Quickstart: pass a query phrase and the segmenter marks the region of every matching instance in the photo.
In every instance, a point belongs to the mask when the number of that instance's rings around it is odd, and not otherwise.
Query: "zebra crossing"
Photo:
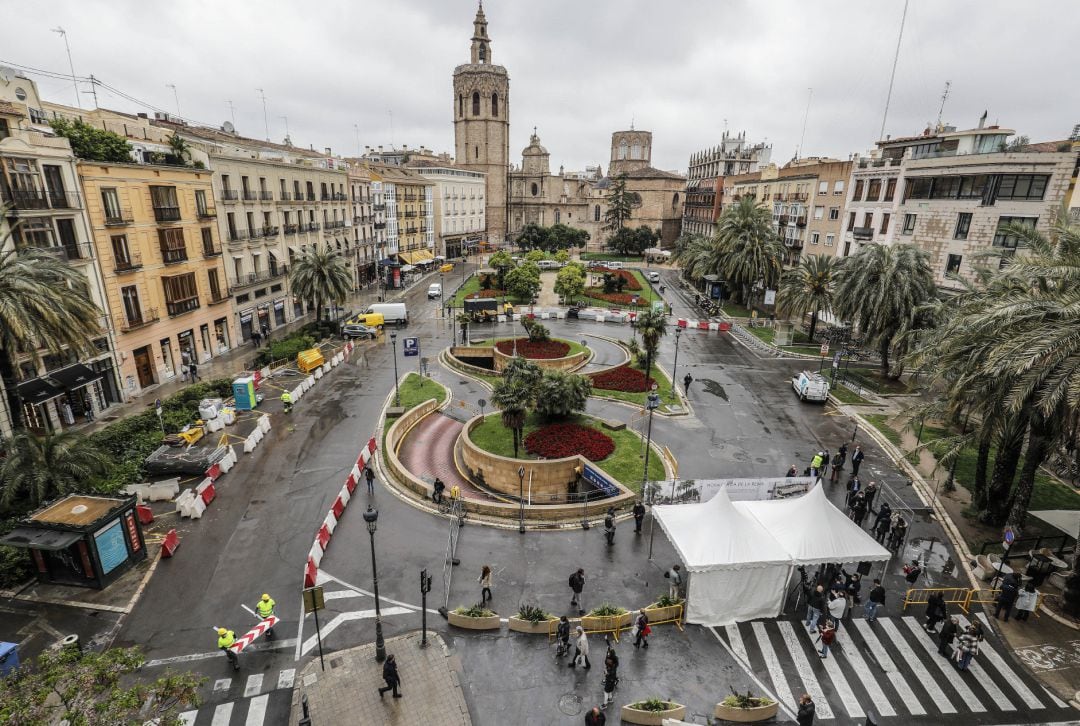
[[[950,661],[939,654],[936,636],[927,633],[915,616],[880,617],[872,624],[860,618],[845,621],[827,658],[819,658],[816,639],[799,620],[756,621],[717,628],[716,633],[750,672],[756,674],[786,708],[795,711],[800,694],[808,692],[815,701],[818,721],[859,722],[871,713],[880,721],[892,720],[906,724],[973,723],[1043,723],[1076,715],[1065,703],[1034,681],[1007,653],[1007,646],[986,627],[987,635],[967,672],[958,671]],[[961,626],[969,625],[968,619],[958,615]],[[978,614],[984,625],[990,626],[984,615]]]
[[[274,680],[269,674],[257,673],[235,679],[225,678],[215,680],[205,706],[180,713],[179,717],[184,726],[260,726],[287,722],[292,698],[292,690],[296,675],[295,668],[281,669]],[[231,696],[231,700],[222,700]]]

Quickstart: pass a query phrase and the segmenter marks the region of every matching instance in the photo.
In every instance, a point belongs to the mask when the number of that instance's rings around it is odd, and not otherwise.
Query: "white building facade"
[[[428,205],[431,240],[437,254],[450,259],[462,257],[466,249],[479,243],[483,239],[486,226],[486,209],[484,195],[486,184],[486,173],[447,166],[426,166],[413,169],[426,179],[435,183],[431,191],[433,203]]]

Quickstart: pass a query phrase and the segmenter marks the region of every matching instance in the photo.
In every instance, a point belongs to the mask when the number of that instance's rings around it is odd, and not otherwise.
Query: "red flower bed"
[[[594,428],[571,423],[562,423],[547,426],[531,433],[525,439],[525,450],[531,454],[548,458],[562,458],[579,454],[592,461],[600,461],[612,453],[615,448],[614,442],[610,437]]]
[[[596,272],[611,274],[626,280],[624,290],[638,291],[643,289],[641,285],[633,274],[626,270],[615,270],[604,267],[599,268],[594,268]]]
[[[647,379],[643,371],[626,365],[599,373],[591,377],[593,386],[598,389],[628,392],[647,392],[654,381],[650,378]]]
[[[533,342],[526,338],[517,338],[516,343],[517,354],[523,357],[533,359],[550,359],[566,357],[570,350],[570,346],[566,343],[555,340],[551,340],[540,342]],[[515,340],[503,340],[496,343],[496,348],[501,352],[510,356],[514,355]]]
[[[478,298],[488,298],[505,297],[507,294],[505,290],[491,289],[486,290],[480,290],[469,295],[469,299]]]
[[[626,306],[634,306],[633,300],[634,295],[627,293],[604,293],[602,287],[585,288],[584,294],[588,297]],[[645,297],[639,296],[636,307],[648,307],[650,304]]]

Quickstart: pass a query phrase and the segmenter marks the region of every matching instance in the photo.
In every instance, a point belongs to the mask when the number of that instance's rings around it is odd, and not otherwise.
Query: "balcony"
[[[316,222],[309,222],[307,225],[307,232],[315,232],[319,231],[321,227],[320,223]]]
[[[797,227],[805,227],[807,223],[807,218],[804,214],[803,216],[795,217],[794,222]]]
[[[316,196],[314,192],[308,192],[306,196],[306,201],[311,202],[315,202],[316,200]]]
[[[785,247],[792,249],[803,249],[803,240],[795,238],[791,239],[785,239],[784,242]]]
[[[136,251],[128,251],[128,259],[116,259],[114,262],[114,271],[118,274],[125,274],[130,273],[142,268],[141,255]]]
[[[372,227],[376,230],[381,230],[386,229],[388,223],[384,222],[375,222]]]
[[[334,201],[348,201],[348,197],[347,194],[340,192],[334,192],[333,197]]]
[[[156,221],[161,222],[175,222],[180,221],[181,217],[180,208],[177,206],[159,206],[154,208],[154,213]]]
[[[133,222],[133,216],[129,207],[116,210],[105,210],[105,227],[118,227],[131,225]]]
[[[157,308],[151,308],[138,311],[135,315],[131,314],[120,316],[116,316],[114,320],[116,327],[123,332],[135,330],[157,322],[160,318],[159,313]]]
[[[346,226],[344,220],[338,220],[336,221],[330,221],[325,223],[324,228],[326,230],[332,230],[341,229]]]
[[[276,237],[280,230],[279,226],[273,225],[268,226],[264,226],[262,229],[262,237]]]
[[[81,198],[77,192],[7,189],[3,195],[4,202],[13,212],[59,209],[74,209],[81,208]]]
[[[258,197],[257,192],[250,190],[244,190],[242,193],[243,200],[248,201],[255,201]]]
[[[279,192],[277,202],[288,202],[292,200],[292,197],[291,193],[284,191]]]
[[[274,200],[273,192],[263,190],[259,192],[259,198],[261,201],[265,201],[269,202]]]
[[[200,219],[207,219],[216,218],[217,216],[216,208],[212,207],[206,207],[197,210],[197,217]]]
[[[855,240],[860,241],[868,241],[873,239],[874,235],[874,229],[871,227],[855,227],[851,230]]]
[[[413,218],[417,216],[417,213],[414,211],[406,211],[403,216],[406,218]]]
[[[267,282],[274,279],[284,276],[288,274],[288,265],[281,265],[267,270],[262,270],[242,275],[230,282],[230,289],[236,290]]]
[[[285,235],[295,235],[299,230],[300,225],[294,224],[285,224],[283,226]]]
[[[372,210],[375,212],[379,212],[387,210],[386,209],[386,205],[384,204],[376,204],[372,206]]]
[[[212,242],[208,243],[204,241],[202,245],[203,258],[211,258],[221,256],[222,252],[220,246]]]
[[[221,200],[224,202],[234,202],[238,200],[239,195],[238,191],[229,189],[223,189],[221,192]]]
[[[249,239],[250,235],[247,230],[229,230],[229,241],[243,241]]]
[[[175,264],[189,260],[186,250],[186,247],[172,248],[161,245],[160,248],[164,264]]]
[[[808,197],[808,193],[804,192],[797,192],[788,195],[788,200],[796,202],[803,202],[807,201]]]
[[[782,214],[777,217],[777,223],[781,226],[786,226],[789,221],[789,215]]]
[[[208,306],[214,306],[226,302],[230,300],[230,296],[227,291],[223,292],[219,290],[211,289],[209,298],[207,302]]]
[[[187,313],[200,308],[200,302],[198,297],[195,297],[177,301],[166,301],[167,314],[171,317],[173,317]]]
[[[258,239],[263,237],[263,228],[257,227],[251,229],[249,235],[249,239]]]

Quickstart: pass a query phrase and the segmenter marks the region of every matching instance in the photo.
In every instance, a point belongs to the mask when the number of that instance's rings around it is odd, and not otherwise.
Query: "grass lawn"
[[[654,364],[651,372],[651,376],[658,386],[657,392],[661,399],[661,409],[665,409],[669,403],[677,402],[672,391],[672,383],[664,370]],[[594,395],[611,398],[632,403],[641,407],[645,406],[648,392],[627,392],[593,388]]]
[[[663,299],[654,289],[639,270],[624,270],[633,275],[642,288],[641,290],[633,291],[624,288],[623,293],[636,294],[650,305],[654,301]],[[591,307],[601,307],[645,311],[648,306],[639,306],[635,308],[631,306],[589,297],[586,292],[579,300]]]
[[[631,430],[613,431],[602,428],[586,415],[570,418],[571,422],[587,425],[591,424],[612,438],[616,446],[615,451],[604,460],[594,463],[608,474],[635,492],[640,492],[643,464],[641,439]],[[489,415],[471,433],[471,439],[479,447],[494,454],[509,457],[513,456],[513,439],[510,431],[503,426],[498,412]],[[665,475],[661,458],[654,453],[649,456],[649,480],[663,480]],[[535,415],[529,415],[523,433],[525,437],[543,425]],[[519,457],[532,460],[536,458],[521,449]]]
[[[862,416],[866,420],[883,434],[887,440],[902,450],[902,441],[901,434],[887,422],[887,416],[878,414],[866,415]]]
[[[774,344],[775,334],[775,330],[771,327],[745,327],[750,333],[764,342],[770,345]]]
[[[402,407],[409,409],[427,400],[435,397],[441,405],[447,398],[448,394],[446,389],[440,384],[429,378],[422,378],[416,373],[410,373],[399,385],[400,402]]]
[[[791,345],[789,346],[780,346],[782,350],[791,352],[820,357],[820,346],[816,345]]]
[[[851,367],[845,369],[845,376],[878,394],[904,394],[911,393],[912,389],[901,380],[896,380],[880,375],[880,368],[859,368]]]
[[[750,317],[750,312],[746,307],[731,301],[727,301],[722,304],[722,309],[725,314],[732,317],[740,318],[746,318]]]
[[[847,388],[841,385],[837,385],[829,390],[837,399],[846,404],[853,404],[858,405],[871,403],[868,400]]]

